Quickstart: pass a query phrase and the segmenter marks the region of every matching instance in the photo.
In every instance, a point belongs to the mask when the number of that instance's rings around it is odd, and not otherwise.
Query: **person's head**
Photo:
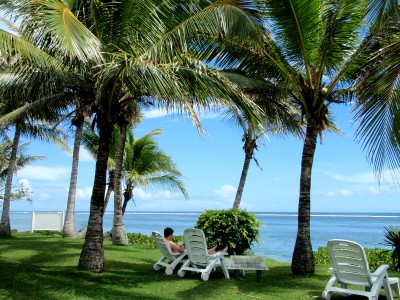
[[[167,237],[173,234],[174,230],[172,228],[168,227],[164,229],[164,237]]]

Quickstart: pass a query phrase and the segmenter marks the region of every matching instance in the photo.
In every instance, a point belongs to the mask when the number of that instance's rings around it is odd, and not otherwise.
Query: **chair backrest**
[[[359,286],[372,287],[372,283],[368,262],[363,248],[360,244],[351,241],[334,239],[329,241],[327,246],[333,269],[333,271],[339,283],[349,284]]]
[[[164,236],[159,233],[160,232],[153,231],[152,234],[158,248],[164,256],[171,260],[175,260],[176,257],[174,256],[168,243],[165,239]]]
[[[184,232],[185,246],[188,252],[189,258],[192,264],[201,265],[207,265],[209,261],[207,245],[204,233],[201,229],[192,228],[194,229],[186,229]]]

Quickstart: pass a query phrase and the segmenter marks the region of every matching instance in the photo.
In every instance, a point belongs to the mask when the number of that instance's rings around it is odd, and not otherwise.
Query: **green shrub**
[[[47,236],[60,236],[63,234],[59,231],[43,230],[38,230],[34,232]]]
[[[135,245],[136,247],[151,248],[155,248],[157,247],[155,242],[152,236],[148,236],[144,234],[138,233],[127,233],[128,239],[129,244]],[[184,241],[184,237],[181,235],[176,235],[178,236],[173,236],[173,240],[175,243],[182,242]]]
[[[380,265],[385,264],[389,264],[390,268],[394,270],[395,269],[391,258],[391,254],[390,251],[383,249],[376,248],[370,249],[366,248],[365,251],[369,264],[370,268],[373,270],[377,269]]]
[[[260,243],[259,232],[259,227],[263,224],[258,221],[255,215],[245,210],[237,209],[230,209],[228,210],[206,210],[199,216],[195,227],[203,230],[209,247],[216,245],[221,246],[216,250],[220,250],[226,246],[229,246],[229,253],[239,255],[243,254],[246,250],[250,249],[253,242]]]
[[[139,233],[127,233],[128,239],[129,244],[131,244],[137,247],[152,248],[156,248],[156,245],[154,240],[150,235],[150,237],[146,235]]]
[[[314,256],[315,264],[320,265],[328,265],[330,264],[330,260],[327,249],[326,247],[319,247],[318,250],[313,252]]]
[[[390,251],[384,249],[374,248],[375,249],[364,248],[370,268],[372,271],[376,269],[383,264],[389,264],[390,268],[394,271],[394,265],[392,260]],[[317,251],[314,252],[315,263],[319,265],[325,264],[327,265],[331,264],[329,257],[328,252],[326,247],[319,247]]]

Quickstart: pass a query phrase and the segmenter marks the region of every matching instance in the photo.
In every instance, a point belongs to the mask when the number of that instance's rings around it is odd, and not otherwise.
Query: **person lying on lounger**
[[[172,251],[183,253],[185,249],[184,245],[182,244],[178,244],[178,245],[172,241],[172,239],[174,231],[172,228],[168,227],[164,229],[164,236],[170,247]],[[217,246],[211,247],[213,248],[208,249],[208,254],[214,254],[222,252],[226,252],[228,251],[228,247],[226,247],[220,251],[216,251]]]

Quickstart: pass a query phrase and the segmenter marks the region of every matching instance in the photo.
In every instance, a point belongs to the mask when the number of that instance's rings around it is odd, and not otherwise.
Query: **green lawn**
[[[0,299],[157,299],[277,299],[293,300],[298,299],[321,299],[321,294],[330,275],[328,271],[329,265],[317,266],[315,276],[292,276],[289,264],[268,260],[269,271],[265,271],[261,281],[257,283],[255,271],[248,271],[241,280],[234,279],[232,272],[230,281],[224,278],[222,271],[218,270],[210,274],[210,279],[206,282],[200,280],[200,275],[187,273],[183,279],[176,275],[168,276],[164,274],[163,270],[155,271],[152,267],[153,263],[161,257],[160,252],[156,249],[148,249],[131,246],[126,247],[112,246],[109,241],[105,241],[105,271],[101,274],[94,274],[77,270],[78,262],[83,243],[83,239],[64,239],[59,237],[47,236],[37,233],[13,233],[13,237],[8,239],[0,239]],[[353,297],[344,298],[336,294],[332,299],[366,299]],[[390,276],[399,276],[394,271]],[[380,299],[386,299],[383,295]]]

